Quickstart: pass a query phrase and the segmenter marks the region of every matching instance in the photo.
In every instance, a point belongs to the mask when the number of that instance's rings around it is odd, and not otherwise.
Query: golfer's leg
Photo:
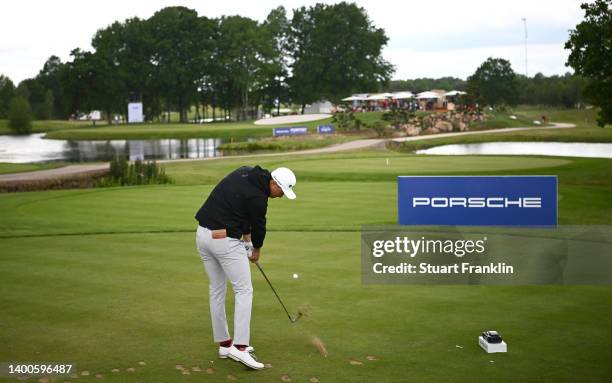
[[[208,244],[212,239],[208,230],[198,230],[197,246],[207,274],[209,278],[209,302],[213,332],[213,337],[215,342],[222,342],[230,339],[225,308],[225,300],[227,288],[227,280],[223,268],[219,262],[211,252]]]
[[[235,239],[230,239],[229,252],[220,259],[223,268],[232,285],[235,295],[234,330],[234,344],[243,345],[250,345],[250,324],[252,304],[253,292],[249,262],[246,250],[242,242]]]

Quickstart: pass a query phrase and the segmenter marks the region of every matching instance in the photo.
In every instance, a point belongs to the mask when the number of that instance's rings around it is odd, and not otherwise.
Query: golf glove
[[[254,249],[253,246],[252,242],[248,241],[250,242],[244,242],[244,244],[247,254],[248,258],[251,258],[253,250]]]

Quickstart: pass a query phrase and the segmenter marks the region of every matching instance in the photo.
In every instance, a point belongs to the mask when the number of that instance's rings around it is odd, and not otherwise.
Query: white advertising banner
[[[128,123],[140,123],[144,122],[143,115],[143,106],[142,102],[138,102],[136,103],[129,103],[128,106]]]

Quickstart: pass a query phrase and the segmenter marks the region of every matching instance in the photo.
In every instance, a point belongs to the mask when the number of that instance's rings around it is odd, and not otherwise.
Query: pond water
[[[224,141],[218,138],[178,139],[128,140],[81,141],[44,139],[44,133],[19,136],[0,135],[0,162],[19,163],[60,161],[73,162],[98,161],[107,161],[116,155],[125,155],[129,160],[144,159],[170,159],[215,157],[223,155],[217,148]]]
[[[612,158],[612,143],[571,143],[549,142],[488,142],[488,143],[444,145],[416,151],[417,154],[443,155],[533,155],[556,156],[583,157],[598,158]]]

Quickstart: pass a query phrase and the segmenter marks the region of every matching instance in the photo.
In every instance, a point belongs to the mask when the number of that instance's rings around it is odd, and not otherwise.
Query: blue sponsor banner
[[[297,126],[295,127],[291,127],[273,128],[273,136],[295,135],[304,135],[308,133],[307,127],[303,126]]]
[[[489,226],[557,226],[557,176],[399,176],[398,181],[398,205],[399,225],[466,225]]]
[[[333,134],[334,132],[334,126],[330,124],[326,124],[328,125],[318,125],[317,129],[317,133],[320,134]]]

